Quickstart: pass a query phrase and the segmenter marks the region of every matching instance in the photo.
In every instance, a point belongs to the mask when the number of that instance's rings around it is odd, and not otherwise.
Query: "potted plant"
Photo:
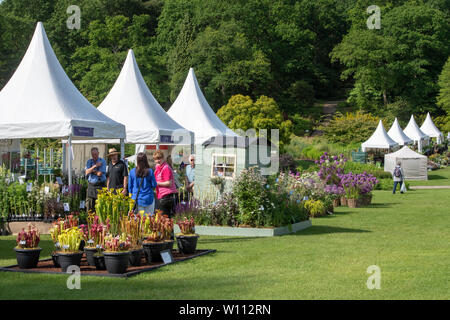
[[[60,249],[59,241],[58,238],[61,233],[61,231],[65,229],[63,221],[56,221],[49,230],[55,249],[51,254],[52,260],[55,268],[59,268],[60,266],[58,262],[58,255],[57,253]]]
[[[35,268],[38,264],[40,253],[42,249],[38,247],[40,239],[39,231],[36,227],[29,224],[26,232],[24,228],[18,235],[16,241],[17,245],[14,249],[16,252],[17,261],[19,268],[24,269]]]
[[[97,247],[97,252],[94,254],[93,255],[94,264],[97,270],[106,270],[105,258],[103,253],[104,249],[102,246],[103,245],[98,244]]]
[[[166,244],[166,250],[173,250],[174,242],[174,237],[173,233],[174,227],[173,220],[174,219],[163,216],[163,237],[164,241]]]
[[[184,220],[177,223],[180,229],[181,233],[177,234],[176,236],[178,247],[180,252],[184,254],[188,254],[195,253],[198,239],[199,235],[195,234],[195,223],[193,217],[189,221],[185,216]]]
[[[129,263],[131,242],[130,241],[130,237],[124,233],[120,236],[113,237],[112,235],[105,236],[105,250],[103,253],[105,261],[106,268],[108,273],[115,274],[122,274],[126,272]]]
[[[84,246],[84,253],[85,251],[87,261],[89,266],[95,266],[94,254],[99,253],[99,247],[101,248],[103,245],[105,236],[108,231],[99,221],[99,217],[90,212],[88,219],[88,225],[81,225],[80,228],[82,229],[86,246]]]
[[[83,253],[80,249],[80,244],[83,237],[82,231],[77,227],[72,227],[61,231],[61,233],[58,237],[59,247],[60,245],[61,250],[57,252],[58,256],[58,262],[63,272],[66,272],[67,268],[71,265],[75,265],[80,266]]]
[[[163,217],[160,211],[156,209],[156,213],[152,216],[146,216],[144,223],[144,239],[143,246],[147,263],[154,262],[161,262],[162,260],[160,253],[161,251],[166,249],[167,245],[164,238],[164,230]]]
[[[122,225],[121,229],[130,237],[131,247],[129,262],[130,266],[140,266],[144,252],[142,244],[143,232],[143,222],[140,214],[136,214],[130,213],[128,217],[124,217],[121,221]]]

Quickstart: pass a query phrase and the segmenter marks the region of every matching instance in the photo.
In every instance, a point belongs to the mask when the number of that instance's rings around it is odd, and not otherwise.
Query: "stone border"
[[[230,236],[253,237],[268,237],[279,236],[299,231],[308,228],[312,226],[311,220],[307,220],[287,226],[272,228],[254,228],[213,226],[196,226],[195,229],[196,233],[200,235],[223,236]],[[174,232],[179,234],[180,230],[178,225],[174,225]]]

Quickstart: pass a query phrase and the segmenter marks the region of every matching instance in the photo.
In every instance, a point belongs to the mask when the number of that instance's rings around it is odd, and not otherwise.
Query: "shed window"
[[[213,154],[212,157],[212,168],[211,177],[222,176],[222,177],[231,179],[234,178],[236,169],[236,155]]]

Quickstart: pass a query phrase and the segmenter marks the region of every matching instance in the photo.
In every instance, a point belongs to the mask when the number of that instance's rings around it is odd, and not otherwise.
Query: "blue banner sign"
[[[94,136],[94,128],[80,127],[73,127],[73,132],[75,136],[92,137]]]

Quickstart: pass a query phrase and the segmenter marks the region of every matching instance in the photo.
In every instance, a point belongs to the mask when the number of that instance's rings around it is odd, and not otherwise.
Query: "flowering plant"
[[[332,156],[325,152],[320,158],[320,160],[314,162],[319,166],[318,174],[321,180],[325,182],[327,185],[331,184],[339,185],[340,181],[339,175],[344,174],[344,167],[347,160],[342,153],[338,156]]]
[[[165,229],[164,221],[166,217],[162,215],[160,210],[156,210],[155,214],[152,216],[148,216],[145,218],[144,225],[144,234],[146,238],[147,241],[159,242],[164,240],[164,231],[165,233],[164,227]]]
[[[189,221],[185,216],[184,220],[180,221],[177,223],[180,229],[182,235],[191,235],[195,234],[195,223],[193,218],[191,216],[191,219]]]
[[[29,224],[28,226],[28,230],[26,232],[24,227],[22,230],[18,235],[16,240],[17,244],[17,247],[23,249],[32,249],[37,248],[40,240],[40,236],[39,231],[34,225]]]
[[[354,199],[359,198],[360,195],[368,194],[372,191],[374,186],[378,183],[378,180],[372,175],[365,172],[361,174],[354,174],[351,172],[340,176],[342,185],[345,191],[346,197],[349,199]]]
[[[81,225],[80,227],[82,231],[83,235],[88,247],[95,248],[99,246],[103,246],[105,237],[108,232],[108,224],[105,228],[99,221],[99,217],[93,214],[94,213],[89,213],[87,220],[87,225]]]
[[[128,251],[131,247],[131,237],[126,235],[125,233],[122,233],[122,235],[115,236],[115,237],[111,235],[106,236],[105,241],[105,250],[111,252],[119,252]]]
[[[122,232],[127,234],[130,238],[131,248],[136,249],[140,248],[142,246],[143,230],[144,221],[140,214],[136,214],[130,213],[127,217],[123,217],[121,221],[121,228]]]
[[[58,241],[61,248],[63,252],[78,252],[81,241],[83,237],[83,234],[81,230],[77,227],[72,227],[68,229],[66,229],[61,231],[61,233],[58,237]]]
[[[104,188],[98,192],[98,198],[95,207],[96,213],[99,217],[101,223],[105,224],[108,222],[110,225],[110,232],[116,235],[120,233],[120,223],[121,217],[127,216],[129,212],[133,209],[134,201],[128,196],[123,194],[121,189],[116,189],[116,192]]]

